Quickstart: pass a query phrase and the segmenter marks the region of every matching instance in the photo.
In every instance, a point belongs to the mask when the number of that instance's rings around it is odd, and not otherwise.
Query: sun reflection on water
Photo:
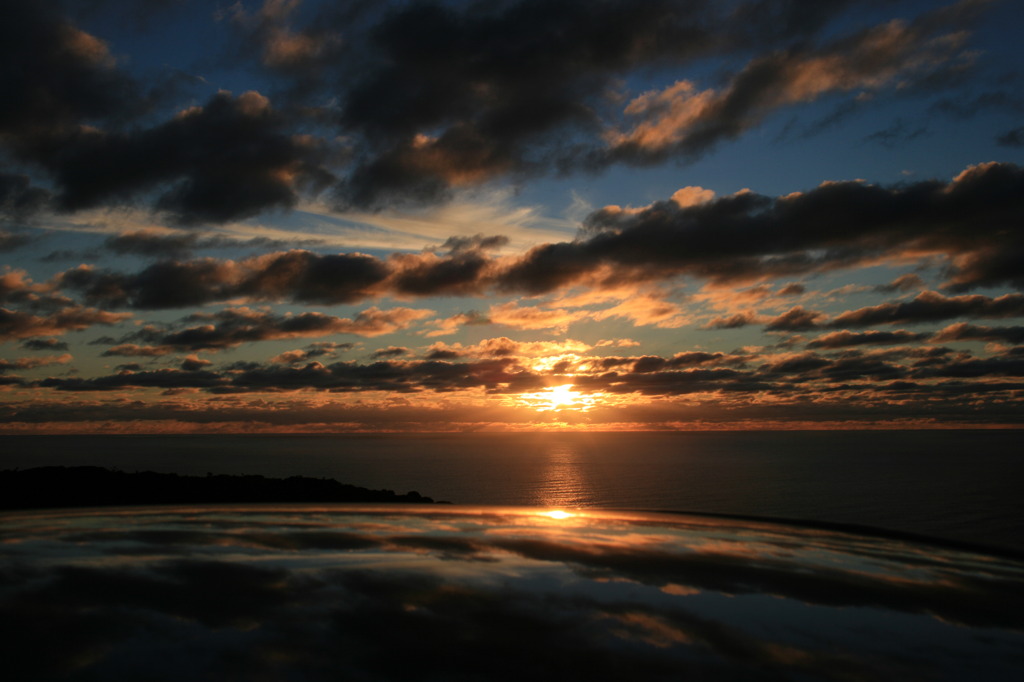
[[[562,510],[587,504],[586,493],[588,489],[585,469],[580,465],[583,455],[577,443],[567,442],[561,439],[555,439],[541,445],[543,456],[537,463],[537,479],[533,489],[533,504],[550,509],[558,510],[563,514],[570,513]],[[567,518],[565,517],[551,516],[551,518]]]

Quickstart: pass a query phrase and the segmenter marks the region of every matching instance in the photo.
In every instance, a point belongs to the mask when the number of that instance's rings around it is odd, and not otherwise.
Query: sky
[[[1024,4],[1010,0],[911,1],[777,0],[517,0],[481,2],[0,0],[0,433],[296,432],[1020,427],[1024,409],[1024,53],[1020,49]]]

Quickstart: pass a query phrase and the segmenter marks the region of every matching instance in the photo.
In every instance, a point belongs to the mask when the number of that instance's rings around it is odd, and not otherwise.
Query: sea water
[[[209,473],[326,477],[369,488],[411,491],[454,503],[559,507],[598,507],[719,513],[861,525],[1024,550],[1024,431],[839,431],[627,433],[500,433],[365,435],[0,436],[0,469],[53,465],[96,465],[130,471],[154,471],[196,475]]]

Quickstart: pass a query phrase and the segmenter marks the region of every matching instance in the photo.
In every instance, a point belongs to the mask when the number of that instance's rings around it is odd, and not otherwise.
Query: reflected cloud
[[[266,505],[9,513],[0,526],[0,560],[0,618],[10,625],[11,669],[16,679],[140,679],[408,679],[415,676],[468,679],[521,679],[526,676],[596,679],[697,677],[719,679],[922,679],[1002,678],[1020,669],[1024,621],[1024,563],[1016,559],[891,538],[728,518],[681,515],[508,508]]]

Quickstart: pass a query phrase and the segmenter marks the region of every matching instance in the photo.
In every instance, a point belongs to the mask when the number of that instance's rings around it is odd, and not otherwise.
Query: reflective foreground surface
[[[577,679],[1018,680],[1024,669],[1024,564],[1016,560],[897,540],[755,522],[692,516],[606,512],[549,513],[542,510],[456,507],[274,507],[151,508],[6,514],[0,522],[0,616],[5,680],[469,680]]]

